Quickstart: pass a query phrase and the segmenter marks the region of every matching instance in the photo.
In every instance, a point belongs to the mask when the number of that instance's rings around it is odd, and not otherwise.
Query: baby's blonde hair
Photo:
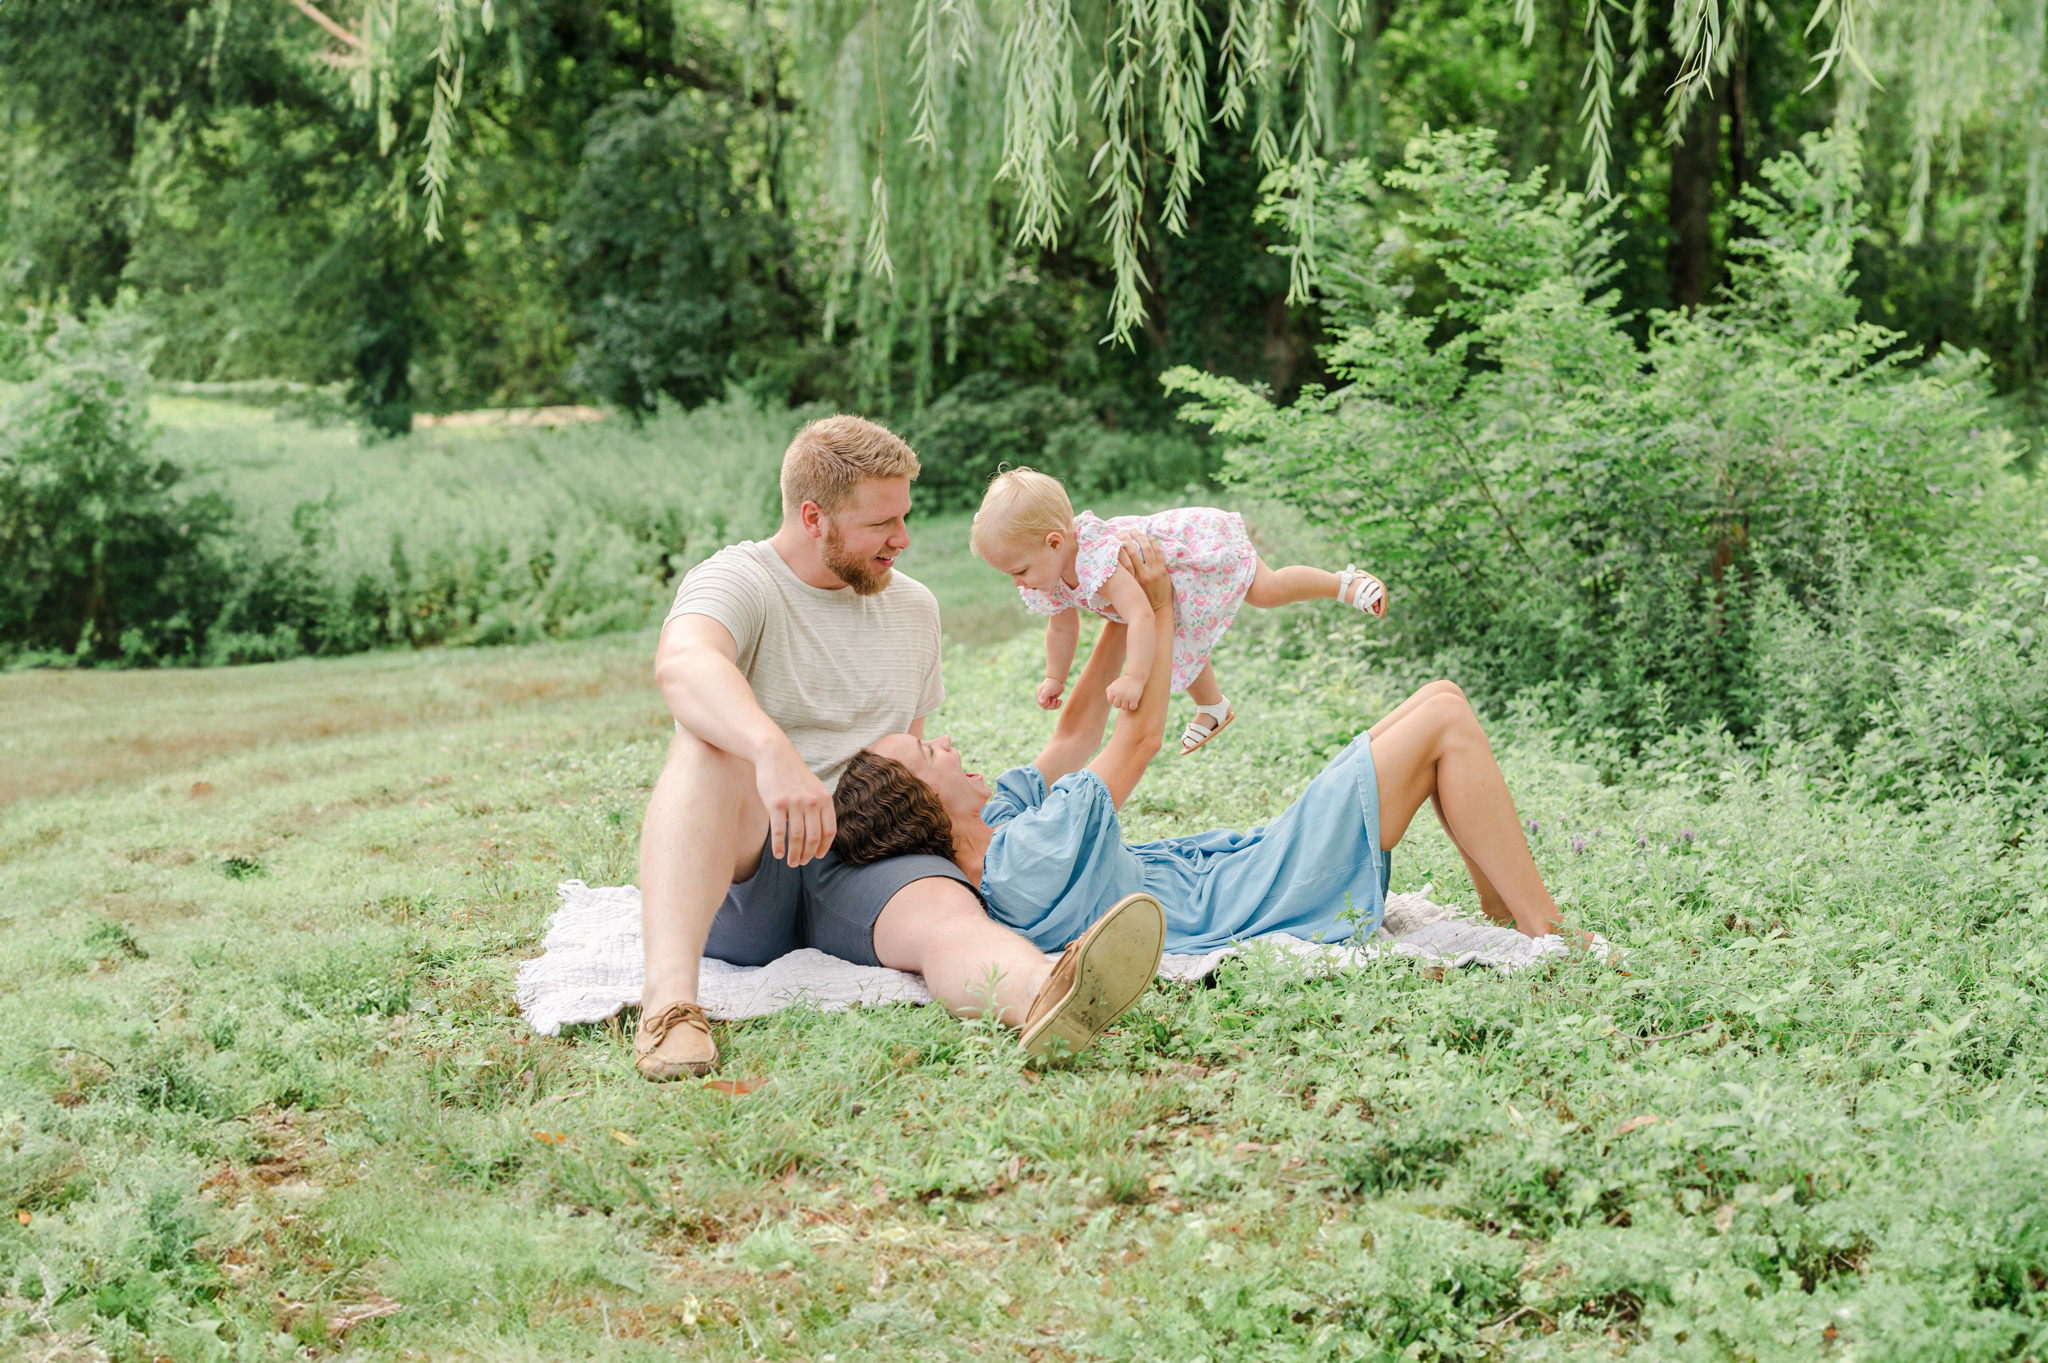
[[[1070,500],[1059,480],[1024,466],[999,473],[990,483],[970,532],[970,547],[976,555],[994,564],[993,554],[1003,549],[1038,543],[1050,532],[1071,532],[1074,518]]]

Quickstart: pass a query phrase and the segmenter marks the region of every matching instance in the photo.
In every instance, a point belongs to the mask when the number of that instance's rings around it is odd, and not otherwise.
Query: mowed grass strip
[[[0,802],[199,770],[210,762],[265,748],[334,736],[445,724],[486,715],[501,707],[543,698],[625,693],[660,708],[651,690],[653,640],[652,634],[614,637],[580,649],[390,652],[324,661],[303,660],[238,668],[143,670],[44,670],[0,674],[0,705],[8,719],[0,738]]]
[[[537,949],[558,880],[631,881],[639,816],[668,732],[646,672],[651,635],[529,649],[347,660],[205,675],[315,727],[249,720],[239,748],[180,750],[179,737],[242,721],[144,673],[108,677],[67,723],[163,736],[149,762],[0,808],[1,1175],[13,1215],[0,1219],[5,1352],[156,1357],[1211,1359],[1542,1356],[1586,1349],[1691,1357],[2021,1358],[2042,1353],[2048,1245],[2043,856],[1962,796],[1920,813],[1842,803],[1712,737],[1675,740],[1643,762],[1559,750],[1526,715],[1493,722],[1539,860],[1574,921],[1627,946],[1619,967],[1581,956],[1511,978],[1385,963],[1307,980],[1287,961],[1253,951],[1206,986],[1157,988],[1071,1071],[1026,1072],[1007,1035],[923,1008],[794,1013],[719,1029],[728,1089],[638,1081],[622,1021],[541,1039],[513,1014],[512,972]],[[1406,689],[1367,666],[1366,627],[1304,613],[1272,631],[1244,630],[1219,664],[1242,718],[1198,759],[1162,758],[1129,814],[1138,837],[1269,818],[1341,742]],[[1040,643],[1030,635],[951,652],[942,722],[986,770],[1029,757],[1049,722],[1030,702]],[[1396,885],[1470,900],[1447,842],[1420,825],[1396,857]],[[355,697],[397,719],[319,732],[318,713]]]

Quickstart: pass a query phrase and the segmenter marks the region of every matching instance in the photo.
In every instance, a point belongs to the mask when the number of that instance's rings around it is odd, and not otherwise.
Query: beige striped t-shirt
[[[738,645],[737,663],[766,715],[782,729],[808,767],[831,787],[855,752],[887,734],[903,731],[942,704],[939,606],[930,590],[897,570],[884,591],[864,598],[848,588],[826,590],[802,582],[767,541],[747,541],[726,547],[691,569],[682,582],[667,619],[693,613],[723,623]]]

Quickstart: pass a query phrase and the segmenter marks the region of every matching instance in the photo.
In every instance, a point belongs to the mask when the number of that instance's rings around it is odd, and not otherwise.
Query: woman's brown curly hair
[[[934,789],[899,762],[863,748],[851,759],[836,788],[834,799],[837,830],[832,849],[848,864],[859,866],[902,855],[927,854],[951,860],[954,855],[952,821]]]

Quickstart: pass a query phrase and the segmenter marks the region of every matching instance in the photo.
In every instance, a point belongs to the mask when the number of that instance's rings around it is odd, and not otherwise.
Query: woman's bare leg
[[[1560,916],[1531,858],[1518,815],[1484,733],[1463,694],[1447,682],[1423,688],[1369,732],[1379,794],[1382,848],[1392,850],[1425,800],[1432,804],[1472,876],[1484,910],[1499,921],[1510,921],[1527,936],[1542,936],[1556,931]]]
[[[1368,731],[1371,738],[1376,740],[1389,728],[1409,715],[1422,703],[1438,695],[1447,695],[1460,700],[1464,700],[1464,692],[1454,683],[1447,680],[1437,680],[1425,684],[1374,725]]]
[[[1444,811],[1440,795],[1432,795],[1431,800],[1439,822],[1446,835],[1458,851],[1476,891],[1481,910],[1487,918],[1504,926],[1517,926],[1516,921],[1506,901],[1457,838]]]
[[[1460,841],[1445,812],[1440,793],[1431,793],[1430,801],[1445,834],[1459,852],[1477,893],[1482,911],[1489,918],[1504,925],[1513,926],[1515,921],[1506,901]],[[1425,684],[1369,730],[1373,740],[1415,711],[1422,703],[1436,696],[1448,696],[1464,702],[1464,693],[1456,684],[1445,679]],[[1375,749],[1376,766],[1379,749]]]
[[[1336,599],[1341,581],[1337,574],[1313,567],[1293,566],[1275,569],[1259,558],[1254,579],[1245,597],[1246,604],[1263,609],[1314,599]]]

